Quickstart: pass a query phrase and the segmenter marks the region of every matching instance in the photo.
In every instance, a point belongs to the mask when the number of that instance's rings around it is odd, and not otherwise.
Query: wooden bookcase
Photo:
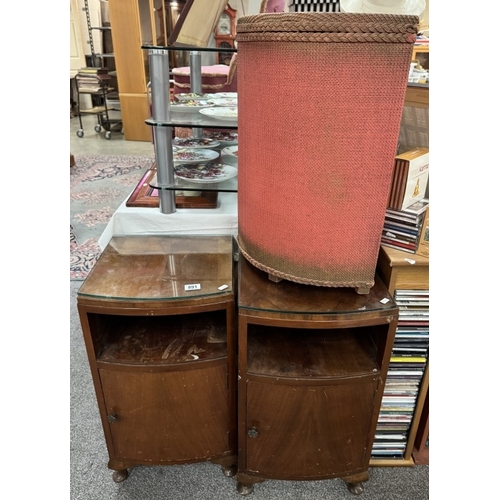
[[[425,257],[382,246],[380,250],[377,266],[377,272],[383,280],[392,295],[396,289],[405,289],[424,290],[429,289],[429,259]],[[425,371],[421,381],[407,440],[407,445],[402,459],[390,459],[372,458],[369,466],[411,466],[418,462],[413,456],[415,445],[419,454],[418,463],[428,463],[428,450],[425,445],[428,438],[429,421],[428,402],[429,380],[429,361],[427,361]]]

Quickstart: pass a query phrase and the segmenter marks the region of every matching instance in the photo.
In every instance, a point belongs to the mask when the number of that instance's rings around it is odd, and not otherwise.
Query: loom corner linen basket
[[[374,283],[375,272],[395,156],[413,46],[418,30],[418,16],[336,13],[275,13],[241,17],[237,26],[238,56],[238,111],[239,145],[238,242],[243,256],[257,267],[278,278],[319,286],[356,288],[359,293],[367,293]]]

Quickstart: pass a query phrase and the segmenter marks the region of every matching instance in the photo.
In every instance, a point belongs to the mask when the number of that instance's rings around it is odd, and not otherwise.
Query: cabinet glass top
[[[238,308],[243,309],[276,313],[291,313],[299,315],[337,315],[397,310],[397,306],[385,286],[377,276],[375,279],[375,284],[367,295],[358,294],[354,288],[335,288],[301,284],[285,280],[276,283],[270,280],[268,274],[258,269],[241,256],[239,260],[239,273]]]
[[[112,238],[78,292],[78,297],[110,299],[123,299],[139,301],[146,300],[156,301],[174,299],[184,299],[212,295],[220,295],[232,292],[233,246],[233,237],[228,235],[214,236],[203,235],[185,236],[116,236]]]

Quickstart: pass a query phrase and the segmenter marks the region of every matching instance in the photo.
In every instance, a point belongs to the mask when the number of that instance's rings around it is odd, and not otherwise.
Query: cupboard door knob
[[[258,435],[259,434],[256,428],[254,427],[253,427],[247,431],[248,436],[251,438],[256,438]]]
[[[107,421],[110,423],[115,423],[117,420],[117,415],[116,413],[112,413],[114,414],[107,415]]]

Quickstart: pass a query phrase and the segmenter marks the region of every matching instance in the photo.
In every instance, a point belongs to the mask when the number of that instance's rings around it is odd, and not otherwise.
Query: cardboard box
[[[423,220],[420,235],[419,241],[417,249],[416,254],[429,258],[429,206],[428,206]]]

